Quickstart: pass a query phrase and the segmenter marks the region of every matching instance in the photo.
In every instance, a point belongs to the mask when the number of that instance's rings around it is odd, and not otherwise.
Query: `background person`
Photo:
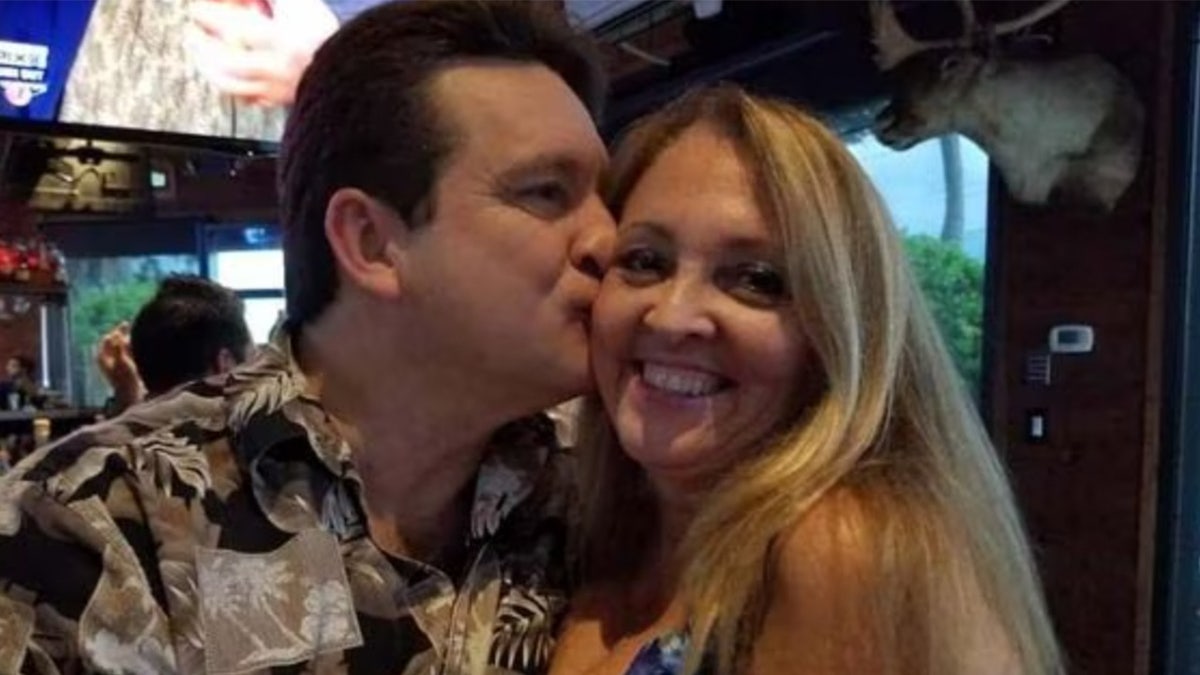
[[[176,275],[163,280],[153,297],[139,311],[132,324],[119,324],[102,338],[97,350],[97,367],[113,389],[113,397],[106,409],[106,415],[111,417],[143,399],[157,397],[187,382],[230,371],[249,357],[253,350],[251,335],[244,318],[244,304],[234,292],[210,280],[198,276]]]
[[[26,355],[13,355],[6,361],[4,379],[0,383],[0,400],[8,410],[16,411],[35,406],[37,401],[40,397],[41,388],[37,381],[37,365],[33,358]]]

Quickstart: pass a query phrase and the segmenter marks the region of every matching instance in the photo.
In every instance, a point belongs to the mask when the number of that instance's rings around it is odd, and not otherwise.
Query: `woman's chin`
[[[631,433],[623,433],[618,426],[618,433],[623,450],[627,456],[649,473],[676,474],[686,474],[698,472],[704,467],[712,464],[714,453],[708,444],[697,443],[688,438],[687,431],[679,435],[671,435],[668,431],[642,427]],[[668,438],[654,438],[662,434]]]

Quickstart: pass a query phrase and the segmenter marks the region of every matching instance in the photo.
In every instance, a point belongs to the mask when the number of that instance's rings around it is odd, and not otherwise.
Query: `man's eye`
[[[746,263],[738,266],[731,270],[727,285],[732,293],[755,304],[775,305],[788,299],[790,294],[786,280],[782,274],[771,265],[764,263]]]
[[[639,247],[628,249],[617,255],[615,266],[627,280],[644,282],[658,279],[668,272],[669,263],[664,256],[650,248]]]
[[[549,181],[534,184],[521,188],[517,192],[517,196],[522,205],[535,211],[540,214],[561,211],[569,205],[570,193],[566,186],[556,181]]]

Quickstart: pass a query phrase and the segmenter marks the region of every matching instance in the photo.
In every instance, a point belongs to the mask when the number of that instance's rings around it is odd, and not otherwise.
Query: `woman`
[[[616,255],[593,313],[593,360],[600,401],[591,401],[581,426],[585,494],[582,584],[563,632],[554,664],[557,673],[1023,674],[1063,673],[1028,546],[1004,473],[909,273],[897,236],[874,189],[837,137],[793,107],[724,86],[690,95],[643,121],[622,141],[614,160],[610,201],[620,219]]]

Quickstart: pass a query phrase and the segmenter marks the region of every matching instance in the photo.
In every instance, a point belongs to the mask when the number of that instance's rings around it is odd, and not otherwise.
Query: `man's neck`
[[[445,387],[422,376],[422,369],[416,365],[411,369],[397,368],[403,376],[389,377],[351,370],[355,365],[338,357],[346,352],[346,345],[306,333],[299,341],[298,357],[312,394],[318,396],[352,449],[352,460],[363,483],[364,503],[371,537],[386,552],[431,562],[449,553],[466,535],[474,481],[491,433],[501,422],[472,404],[461,391],[442,391]],[[356,360],[368,370],[370,364]]]

